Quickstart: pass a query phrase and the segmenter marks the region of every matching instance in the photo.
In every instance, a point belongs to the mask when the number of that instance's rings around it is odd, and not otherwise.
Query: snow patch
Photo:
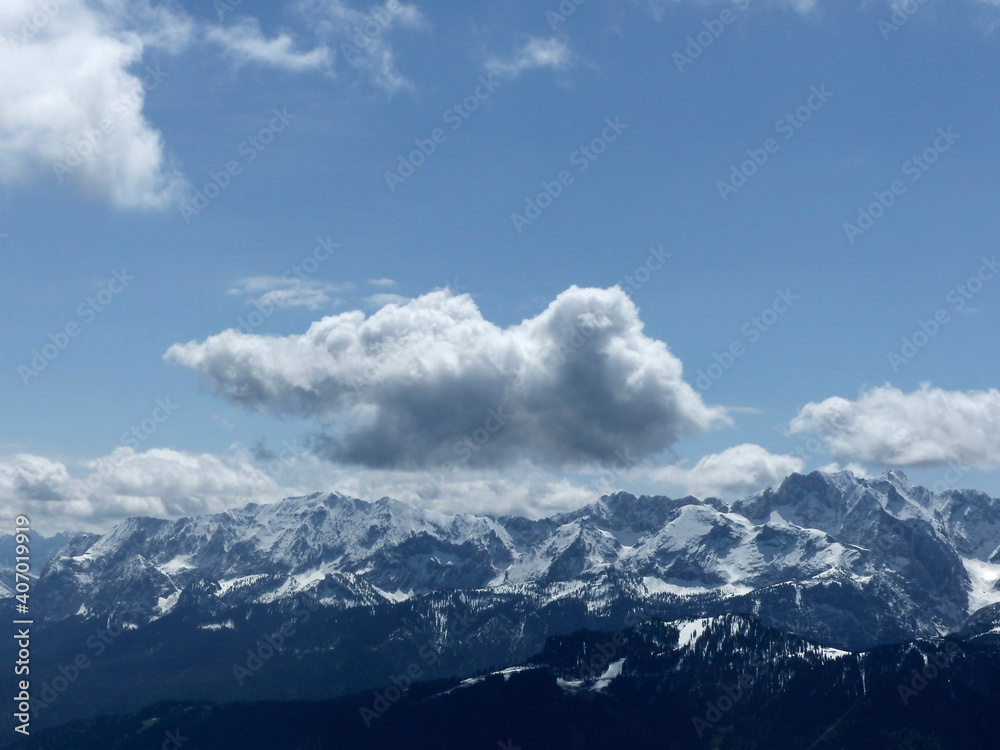
[[[299,587],[293,577],[289,577],[282,583],[280,587],[272,591],[262,593],[255,601],[261,604],[265,604],[274,602],[299,589]]]
[[[390,601],[395,602],[400,602],[405,601],[414,597],[414,592],[411,588],[407,593],[400,590],[392,592],[385,591],[375,586],[371,586],[376,592]]]
[[[680,626],[680,631],[678,641],[678,648],[684,648],[693,645],[697,640],[706,630],[711,620],[706,618],[683,622]]]
[[[972,586],[969,596],[969,613],[973,612],[981,608],[1000,601],[1000,591],[994,589],[1000,579],[1000,564],[990,563],[972,558],[962,558],[963,563],[970,578]]]
[[[851,656],[850,652],[830,647],[815,646],[813,650],[825,659],[833,660],[845,657],[846,656]]]
[[[246,585],[249,585],[265,577],[265,574],[255,574],[231,579],[219,580],[220,590],[220,595],[224,595],[232,589]]]
[[[315,583],[324,579],[330,570],[330,565],[325,565],[312,570],[301,573],[295,574],[291,576],[298,588],[305,588],[311,584]]]
[[[489,581],[486,585],[487,588],[495,587],[503,584],[506,578],[506,572],[502,571],[495,577]]]
[[[158,570],[167,575],[173,574],[183,570],[195,569],[195,566],[189,562],[192,555],[180,555],[161,565],[157,566]]]
[[[584,686],[584,681],[581,679],[575,679],[569,680],[559,677],[556,681],[558,686],[567,692],[576,692]]]
[[[740,596],[754,591],[752,587],[734,583],[728,583],[715,587],[710,587],[693,585],[683,586],[669,583],[655,576],[647,576],[642,579],[645,587],[650,594],[668,594],[687,597],[711,593],[720,594],[724,596]]]
[[[502,670],[496,674],[503,675],[505,682],[509,681],[511,675],[519,672],[528,671],[537,668],[530,666],[518,666],[514,667],[510,667]]]
[[[158,597],[157,614],[152,620],[158,619],[171,612],[176,605],[181,595],[181,590],[178,589],[168,596],[166,597]]]
[[[594,691],[603,691],[608,687],[613,679],[621,674],[625,658],[622,658],[608,665],[607,669],[591,688]]]
[[[220,623],[209,623],[201,624],[196,627],[200,630],[211,630],[234,629],[234,622],[230,619]]]

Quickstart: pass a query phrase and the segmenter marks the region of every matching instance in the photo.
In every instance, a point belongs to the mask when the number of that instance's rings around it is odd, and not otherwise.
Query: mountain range
[[[382,687],[412,665],[420,681],[432,681],[524,664],[555,639],[585,629],[612,633],[635,619],[693,622],[737,615],[820,648],[854,654],[972,631],[989,634],[996,625],[1000,588],[1000,500],[971,490],[927,491],[896,471],[874,478],[818,473],[789,476],[781,485],[729,503],[713,498],[608,495],[578,510],[540,519],[436,513],[387,498],[371,503],[337,494],[317,494],[177,521],[131,517],[103,535],[79,534],[50,559],[35,586],[33,608],[40,616],[38,684],[50,686],[46,696],[36,692],[41,725],[137,710],[161,700],[329,700]],[[82,653],[90,663],[60,692],[52,682]],[[293,630],[267,660],[261,656],[283,627]]]

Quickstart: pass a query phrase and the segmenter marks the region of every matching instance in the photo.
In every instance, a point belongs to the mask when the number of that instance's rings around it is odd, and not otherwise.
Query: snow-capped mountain
[[[65,531],[50,537],[35,534],[31,534],[30,545],[30,567],[29,574],[32,578],[36,578],[50,559],[76,536]],[[13,597],[16,586],[16,542],[14,534],[0,534],[0,599]]]
[[[370,503],[336,494],[317,494],[174,521],[132,517],[105,535],[80,535],[49,562],[36,589],[48,622],[77,618],[116,618],[143,628],[183,605],[210,624],[253,607],[308,597],[322,607],[346,609],[401,602],[435,592],[460,590],[472,597],[527,596],[535,610],[556,602],[577,602],[587,614],[599,617],[639,606],[665,617],[732,612],[754,613],[775,627],[851,649],[958,630],[974,611],[1000,601],[1000,501],[974,491],[928,492],[894,471],[875,479],[817,473],[789,476],[778,489],[761,492],[727,505],[715,499],[607,496],[579,510],[539,520],[436,513],[386,498]]]

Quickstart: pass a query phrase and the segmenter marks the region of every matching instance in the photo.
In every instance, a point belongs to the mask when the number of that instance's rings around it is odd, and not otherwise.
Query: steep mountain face
[[[540,653],[517,665],[460,679],[425,681],[396,678],[379,690],[320,703],[269,703],[210,705],[191,701],[153,705],[135,713],[80,722],[41,733],[30,747],[72,747],[76,750],[138,750],[159,745],[173,734],[192,746],[225,750],[248,747],[323,748],[561,748],[577,750],[607,747],[738,750],[766,747],[772,750],[833,750],[848,747],[864,750],[993,750],[999,730],[994,704],[1000,688],[1000,644],[977,641],[977,635],[885,646],[859,654],[839,651],[767,627],[754,617],[725,616],[672,622],[642,621],[616,632],[581,631],[548,639]]]
[[[62,549],[73,539],[74,535],[63,532],[50,537],[46,537],[35,533],[30,533],[30,576],[37,577],[51,558]],[[16,544],[15,536],[11,534],[0,534],[0,599],[13,596],[15,590]]]
[[[326,607],[345,608],[400,601],[442,590],[528,595],[543,604],[569,597],[595,613],[643,603],[668,613],[693,605],[706,611],[753,611],[778,627],[854,648],[910,637],[938,635],[960,627],[972,611],[1000,600],[1000,501],[972,492],[928,493],[894,472],[869,481],[847,473],[792,475],[777,490],[758,493],[727,506],[713,499],[609,496],[576,511],[539,520],[440,514],[385,498],[373,504],[335,494],[292,498],[270,505],[252,504],[220,514],[171,521],[131,518],[102,537],[79,537],[51,561],[36,588],[48,620],[118,617],[139,628],[171,612],[185,591],[197,586],[206,609],[218,613],[307,595]]]

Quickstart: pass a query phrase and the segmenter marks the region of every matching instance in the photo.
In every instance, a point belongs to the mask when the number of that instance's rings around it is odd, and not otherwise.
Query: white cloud
[[[803,471],[806,463],[799,457],[788,455],[772,454],[762,447],[754,444],[742,444],[702,458],[691,468],[672,466],[651,470],[650,475],[653,479],[684,487],[690,494],[700,497],[714,496],[726,499],[741,497],[753,492],[777,485],[790,474]]]
[[[518,515],[537,518],[579,508],[598,499],[601,494],[588,486],[564,477],[557,477],[527,462],[522,462],[511,467],[473,470],[461,468],[446,472],[440,468],[416,472],[359,469],[344,470],[327,464],[331,486],[349,495],[369,500],[387,496],[424,508],[449,513],[469,513],[483,515]]]
[[[64,465],[46,458],[29,454],[20,454],[13,457],[10,461],[0,464],[0,497],[14,499],[43,502],[58,497],[58,489],[71,479]]]
[[[506,59],[492,57],[486,63],[486,68],[491,73],[504,78],[513,79],[528,71],[538,69],[567,70],[575,64],[575,56],[565,41],[555,38],[544,39],[532,37],[516,49],[511,57]]]
[[[641,457],[663,450],[682,437],[730,422],[724,408],[707,406],[683,378],[682,365],[663,342],[646,337],[635,303],[618,287],[605,290],[570,287],[537,316],[505,330],[485,320],[470,296],[439,290],[401,304],[384,307],[367,318],[360,310],[322,318],[301,335],[265,337],[228,330],[200,342],[173,345],[164,357],[201,372],[227,400],[246,408],[321,420],[325,431],[317,439],[316,448],[333,461],[384,468],[426,467],[448,460],[479,466],[508,464],[527,456],[536,462],[559,465],[612,462],[616,451],[627,449]],[[507,415],[499,428],[489,410]]]
[[[805,15],[821,6],[820,0],[632,0],[638,5],[646,8],[658,22],[666,16],[668,10],[683,4],[715,5],[720,8],[727,7],[740,12],[747,10],[752,6],[758,6],[789,9]],[[969,0],[973,5],[984,5],[991,8],[1000,8],[1000,0]],[[909,7],[915,7],[917,0],[905,3],[900,0],[883,0],[884,5],[894,8],[905,4]],[[925,4],[927,0],[921,0],[920,7]],[[871,3],[861,3],[862,8]],[[832,5],[835,0],[827,0]]]
[[[316,30],[319,36],[337,49],[346,63],[367,77],[375,84],[390,94],[413,87],[411,82],[400,73],[396,65],[396,57],[388,38],[396,28],[421,29],[429,28],[430,24],[415,5],[389,0],[364,12],[354,9],[341,0],[301,0],[298,4],[299,11]]]
[[[192,28],[186,17],[142,1],[130,6],[117,0],[91,6],[81,0],[60,0],[44,7],[33,0],[5,0],[0,6],[0,71],[0,182],[10,185],[48,174],[79,187],[88,194],[122,208],[163,208],[173,203],[183,188],[183,179],[167,164],[161,135],[147,121],[142,112],[147,91],[160,84],[166,74],[158,69],[135,70],[147,47],[156,45],[175,52],[188,41]]]
[[[177,11],[165,4],[154,4],[147,0],[101,0],[104,9],[131,33],[138,34],[145,45],[162,48],[173,53],[180,52],[191,40],[195,31],[195,25],[192,19],[182,11]],[[68,4],[75,0],[56,0],[61,4]]]
[[[315,310],[329,307],[342,301],[336,295],[349,289],[351,285],[339,285],[312,279],[303,279],[289,275],[290,276],[259,276],[243,278],[235,282],[233,287],[227,290],[227,294],[247,297],[249,303],[255,304],[259,309],[304,308]]]
[[[696,0],[699,5],[712,5],[731,9],[737,12],[747,11],[751,6],[768,6],[780,8],[787,8],[805,14],[815,9],[818,4],[817,0]],[[666,15],[668,10],[683,4],[694,4],[689,0],[633,0],[636,4],[646,7],[651,14],[657,21],[661,21]]]
[[[380,308],[390,304],[404,304],[411,299],[403,295],[392,293],[378,293],[365,298],[365,301],[368,306],[374,308]]]
[[[392,287],[397,285],[396,281],[390,278],[379,278],[377,279],[372,279],[367,282],[370,286],[385,287]]]
[[[329,69],[331,62],[330,50],[323,44],[309,51],[297,51],[293,40],[286,32],[268,40],[262,33],[259,24],[255,19],[246,18],[235,24],[227,27],[214,26],[207,29],[206,38],[221,45],[231,58],[238,64],[256,63],[292,72]]]
[[[197,453],[161,448],[141,452],[122,446],[106,456],[69,465],[36,455],[24,454],[0,459],[0,521],[10,525],[17,514],[29,515],[33,527],[47,534],[62,531],[103,531],[130,516],[141,515],[171,519],[221,511],[251,502],[270,503],[286,497],[334,491],[371,501],[387,496],[422,507],[451,513],[547,515],[579,507],[598,498],[593,490],[525,464],[515,472],[495,470],[472,471],[464,469],[411,472],[339,468],[316,457],[299,445],[288,444],[274,451],[258,450],[256,456],[236,443],[227,455]]]
[[[849,471],[857,477],[869,479],[874,477],[867,468],[857,463],[849,463],[843,467],[837,462],[833,462],[821,467],[817,470],[823,473],[830,474],[839,473],[843,471]]]
[[[131,515],[147,515],[170,518],[222,510],[258,498],[278,499],[283,494],[274,478],[250,462],[247,455],[219,456],[161,449],[138,452],[130,447],[119,447],[109,455],[70,467],[61,462],[30,454],[20,454],[0,461],[0,512],[4,519],[20,512],[28,515],[35,526],[49,531],[102,529]]]
[[[817,0],[770,0],[771,4],[779,6],[788,6],[801,13],[805,13],[811,11],[817,7]],[[742,0],[742,2],[746,2],[746,0]]]
[[[988,469],[1000,466],[1000,391],[947,391],[924,384],[918,390],[908,394],[888,385],[862,392],[855,402],[837,396],[806,405],[789,425],[792,433],[817,433],[836,457],[885,467],[942,466],[954,463]]]

